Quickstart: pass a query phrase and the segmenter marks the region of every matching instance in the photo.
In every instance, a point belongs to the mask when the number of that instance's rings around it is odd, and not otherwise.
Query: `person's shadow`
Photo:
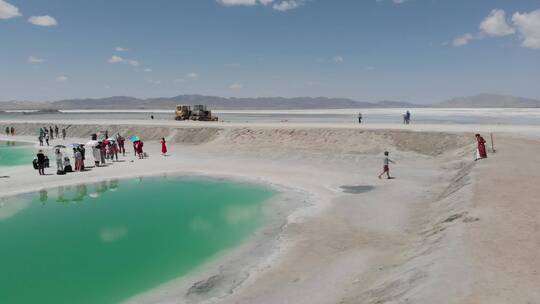
[[[364,193],[370,191],[374,189],[374,186],[366,185],[343,185],[345,186],[340,186],[340,188],[344,193],[353,194],[357,194]]]

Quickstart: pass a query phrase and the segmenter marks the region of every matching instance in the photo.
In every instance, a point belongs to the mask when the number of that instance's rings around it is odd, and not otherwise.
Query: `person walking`
[[[385,174],[387,175],[387,179],[392,179],[392,177],[390,175],[390,171],[389,164],[392,163],[396,163],[389,158],[389,153],[390,152],[386,151],[384,153],[385,156],[383,160],[383,172],[378,176],[379,180]]]
[[[45,167],[45,155],[43,151],[44,150],[39,150],[36,156],[37,157],[37,161],[38,171],[39,175],[45,175],[44,169]]]
[[[161,147],[162,145],[161,149],[163,157],[164,156],[166,156],[167,150],[166,142],[165,138],[162,137],[160,143],[161,141]]]
[[[45,139],[47,146],[51,145],[49,143],[49,135],[47,132],[45,135]]]
[[[54,138],[54,134],[52,126],[49,126],[49,131],[50,139],[53,140]]]
[[[61,133],[62,131],[62,139],[65,140],[66,136],[66,129],[64,128],[63,127]]]
[[[361,124],[362,122],[362,117],[363,119],[362,114],[360,111],[358,114],[358,123]]]
[[[15,134],[15,129],[12,125],[11,130],[11,136],[14,136]]]
[[[42,146],[43,146],[43,135],[41,135],[38,137],[39,145]]]
[[[7,127],[5,129],[6,136],[9,136],[10,134],[10,129],[11,128]]]
[[[56,138],[60,137],[59,136],[59,129],[57,125],[56,124],[54,129]]]

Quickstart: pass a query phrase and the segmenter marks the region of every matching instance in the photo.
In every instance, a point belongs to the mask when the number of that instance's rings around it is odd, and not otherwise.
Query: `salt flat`
[[[226,264],[234,259],[232,253],[218,265],[209,265],[196,274],[131,299],[135,303],[198,303],[202,302],[239,303],[477,303],[489,298],[491,303],[532,303],[540,301],[532,286],[538,285],[538,232],[533,227],[538,220],[533,193],[538,180],[535,171],[536,161],[528,161],[528,156],[540,147],[536,138],[540,133],[537,126],[437,124],[367,124],[363,125],[336,123],[189,123],[159,120],[129,120],[109,121],[97,120],[19,121],[1,121],[0,126],[15,125],[18,133],[17,139],[34,141],[40,124],[68,126],[69,142],[86,140],[89,134],[107,129],[110,134],[138,135],[144,140],[150,157],[144,160],[134,159],[130,153],[126,162],[67,176],[38,176],[30,166],[6,169],[3,174],[11,177],[0,181],[3,196],[59,185],[123,177],[180,173],[230,177],[274,184],[304,194],[294,199],[306,200],[307,205],[290,213],[282,230],[265,236],[272,247],[262,252],[247,247],[242,254],[258,258],[246,258],[243,263]],[[479,163],[472,160],[475,147],[473,136],[475,132],[494,133],[497,152]],[[236,281],[222,280],[209,292],[187,295],[187,289],[218,274],[228,265],[235,265],[224,275],[241,274]],[[395,180],[380,180],[376,178],[382,167],[382,153],[386,149],[397,163],[392,168]],[[161,137],[168,138],[170,157],[160,157],[157,141]],[[355,194],[345,189],[369,189]]]

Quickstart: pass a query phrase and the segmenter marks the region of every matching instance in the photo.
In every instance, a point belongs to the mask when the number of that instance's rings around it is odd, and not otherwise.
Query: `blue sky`
[[[398,100],[417,102],[432,102],[454,97],[486,92],[540,98],[540,0],[226,0],[46,0],[0,0],[0,100],[54,100],[68,98],[126,95],[140,97],[172,96],[182,94],[201,94],[244,97],[259,96],[314,96],[347,97],[365,101]]]

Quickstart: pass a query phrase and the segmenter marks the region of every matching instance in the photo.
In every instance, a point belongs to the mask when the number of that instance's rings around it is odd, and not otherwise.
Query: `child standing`
[[[386,151],[384,153],[385,156],[383,160],[383,172],[378,176],[379,180],[385,174],[386,174],[388,179],[391,179],[392,177],[390,175],[389,163],[394,163],[394,164],[396,163],[389,158],[389,153],[390,152]]]

